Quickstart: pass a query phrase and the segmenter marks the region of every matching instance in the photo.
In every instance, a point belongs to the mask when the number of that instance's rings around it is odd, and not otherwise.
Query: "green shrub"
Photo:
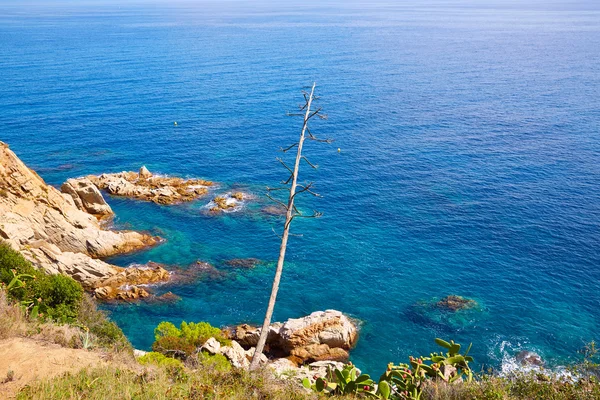
[[[138,358],[138,362],[143,365],[153,364],[158,366],[165,367],[183,367],[183,363],[178,360],[173,358],[167,357],[161,353],[155,352],[149,352],[142,356]]]
[[[9,294],[15,300],[19,301],[25,306],[36,305],[40,316],[47,317],[60,323],[75,322],[83,293],[81,285],[69,277],[62,275],[49,275],[35,268],[18,252],[14,250],[6,243],[0,241],[0,281],[7,286],[16,274],[24,274],[33,276],[33,279],[27,280],[22,286],[12,289]]]
[[[226,372],[231,370],[232,366],[228,359],[224,356],[220,354],[211,355],[205,352],[201,352],[199,358],[200,363],[206,367],[208,367],[218,371]]]
[[[158,340],[163,337],[171,336],[175,337],[179,337],[181,332],[175,325],[170,322],[166,322],[162,321],[154,330],[155,336],[155,340]]]
[[[160,338],[154,342],[152,348],[154,352],[158,352],[168,356],[181,359],[185,359],[194,353],[196,349],[196,346],[185,339],[180,337],[169,336],[165,336]]]
[[[199,346],[205,343],[209,338],[213,337],[223,345],[228,345],[232,342],[225,337],[220,329],[213,326],[206,322],[202,322],[196,323],[192,322],[188,323],[183,320],[179,328],[169,322],[161,322],[155,329],[155,340],[158,340],[164,337],[177,337],[185,340],[192,345]]]

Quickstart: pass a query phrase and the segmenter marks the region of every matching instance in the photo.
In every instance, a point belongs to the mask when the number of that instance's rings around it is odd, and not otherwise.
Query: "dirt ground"
[[[99,354],[81,349],[71,349],[27,338],[12,338],[0,341],[0,399],[10,399],[24,386],[38,379],[46,379],[60,375],[66,372],[73,372],[89,366],[99,366],[105,363]]]

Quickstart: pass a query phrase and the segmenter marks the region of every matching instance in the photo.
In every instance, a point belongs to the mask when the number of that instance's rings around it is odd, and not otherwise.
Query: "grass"
[[[65,400],[78,399],[95,400],[118,399],[154,400],[171,399],[228,399],[235,400],[250,399],[277,400],[316,399],[316,396],[306,392],[294,383],[276,380],[267,372],[251,373],[241,370],[235,370],[224,372],[214,369],[209,366],[201,365],[196,371],[182,375],[174,373],[165,368],[147,368],[137,372],[132,370],[109,367],[83,370],[76,374],[69,374],[53,380],[40,382],[35,385],[24,388],[18,395],[17,400]]]

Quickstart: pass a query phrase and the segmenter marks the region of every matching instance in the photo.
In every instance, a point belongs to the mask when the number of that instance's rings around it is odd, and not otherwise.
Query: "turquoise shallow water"
[[[206,320],[216,325],[261,321],[278,251],[277,220],[261,213],[265,185],[275,185],[285,173],[275,160],[278,148],[294,140],[300,121],[284,116],[301,100],[299,89],[316,79],[329,120],[313,124],[314,132],[337,140],[333,145],[309,145],[306,152],[320,167],[317,172],[303,170],[303,179],[315,180],[322,199],[303,198],[302,208],[322,210],[324,218],[296,222],[292,230],[304,236],[292,238],[274,319],[281,320],[328,308],[336,308],[362,320],[361,338],[351,357],[360,367],[381,371],[388,361],[401,361],[411,354],[431,351],[436,336],[472,343],[478,364],[499,367],[519,349],[535,349],[554,366],[572,360],[584,344],[599,337],[600,194],[600,9],[595,2],[549,3],[485,3],[472,1],[366,5],[353,3],[304,6],[217,4],[158,3],[119,7],[113,3],[43,3],[26,7],[14,1],[0,4],[0,137],[48,182],[57,185],[72,176],[135,169],[144,163],[151,171],[182,176],[198,176],[221,183],[217,193],[236,187],[252,192],[258,199],[241,211],[217,217],[205,215],[205,201],[170,207],[113,198],[108,199],[117,214],[116,226],[156,232],[168,242],[148,251],[110,260],[119,265],[151,261],[184,266],[202,259],[227,272],[226,276],[185,285],[155,288],[158,294],[170,289],[184,299],[176,305],[137,305],[106,306],[137,348],[150,347],[153,327],[161,320]],[[481,308],[451,316],[420,305],[450,293],[473,297]],[[249,272],[225,269],[226,259],[257,257],[266,263]]]

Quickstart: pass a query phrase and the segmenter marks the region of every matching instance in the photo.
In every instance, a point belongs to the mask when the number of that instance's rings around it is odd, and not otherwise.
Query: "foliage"
[[[0,242],[0,282],[6,286],[11,298],[21,303],[28,312],[32,318],[49,319],[62,323],[75,322],[78,310],[83,294],[82,286],[71,278],[63,275],[48,275],[36,269],[16,251],[4,242]]]
[[[198,346],[204,344],[209,338],[213,337],[223,345],[226,345],[230,344],[230,340],[226,339],[220,329],[212,326],[206,322],[202,322],[196,323],[192,322],[188,323],[182,320],[179,330],[175,325],[170,322],[161,322],[155,329],[155,340],[157,341],[162,338],[167,337],[176,337],[181,338],[193,345]]]
[[[213,369],[217,371],[221,371],[226,372],[231,370],[232,366],[228,359],[223,355],[219,354],[211,355],[205,352],[201,352],[199,356],[199,360],[201,364],[205,366]]]
[[[158,352],[173,358],[178,358],[184,360],[195,352],[196,346],[184,338],[180,337],[170,336],[164,336],[166,337],[161,337],[153,343],[152,348],[154,352]]]
[[[143,365],[147,365],[151,364],[156,365],[165,369],[171,377],[177,381],[183,381],[187,378],[187,374],[185,370],[184,366],[182,362],[176,359],[168,357],[160,353],[154,352],[150,352],[137,359]]]
[[[211,326],[208,322],[190,323],[183,321],[178,328],[170,322],[161,322],[155,329],[155,341],[152,347],[153,351],[162,353],[167,356],[185,360],[197,352],[197,348],[206,342],[209,338],[213,337],[225,346],[232,342],[225,338],[223,332],[218,328]],[[220,364],[221,359],[214,359],[212,364]]]
[[[331,395],[363,394],[368,394],[375,395],[375,382],[366,374],[362,374],[351,364],[347,364],[342,370],[336,369],[330,370],[328,374],[331,381],[321,377],[317,377],[314,384],[311,384],[308,378],[304,378],[302,382],[303,386],[316,392],[322,392]]]
[[[473,375],[468,363],[474,360],[468,355],[471,345],[464,354],[460,354],[461,346],[453,341],[447,342],[438,338],[435,343],[448,350],[446,353],[431,353],[429,357],[423,357],[415,358],[411,356],[408,364],[389,364],[387,370],[381,376],[377,385],[367,374],[358,374],[356,368],[351,364],[346,365],[342,370],[336,369],[329,373],[331,381],[317,376],[313,385],[306,377],[302,382],[304,386],[317,392],[322,392],[330,395],[345,394],[362,394],[372,397],[384,399],[403,399],[419,400],[426,382],[439,381],[448,384],[461,381],[463,377],[467,377],[467,382],[471,382]]]

